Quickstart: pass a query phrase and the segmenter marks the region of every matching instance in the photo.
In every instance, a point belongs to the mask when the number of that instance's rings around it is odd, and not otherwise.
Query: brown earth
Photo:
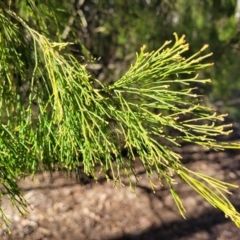
[[[2,207],[12,221],[12,234],[8,235],[6,229],[0,229],[0,239],[5,240],[41,240],[89,240],[126,240],[135,240],[140,239],[153,240],[157,239],[166,240],[240,240],[240,230],[229,219],[225,218],[223,213],[211,206],[184,183],[180,182],[176,185],[176,189],[180,195],[186,208],[186,220],[181,217],[166,186],[159,186],[154,194],[149,186],[147,177],[139,166],[138,171],[142,177],[140,183],[136,190],[136,197],[128,186],[115,188],[113,182],[99,181],[99,183],[91,182],[82,186],[73,179],[65,178],[63,173],[53,173],[52,179],[48,173],[36,175],[33,183],[29,177],[19,183],[25,197],[30,204],[29,213],[25,218],[21,218],[16,209],[12,208],[6,200],[2,200]],[[183,150],[183,160],[189,168],[235,184],[240,185],[240,152],[207,152],[200,148],[189,146]],[[233,194],[228,197],[236,208],[240,211],[240,189],[233,189]]]

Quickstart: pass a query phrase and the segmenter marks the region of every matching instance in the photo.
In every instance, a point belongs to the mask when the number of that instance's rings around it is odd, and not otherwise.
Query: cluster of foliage
[[[66,169],[71,172],[82,165],[86,174],[98,177],[97,168],[107,175],[110,169],[115,183],[121,183],[121,175],[128,175],[131,187],[139,180],[134,167],[134,162],[138,156],[148,176],[153,189],[155,187],[151,181],[152,173],[158,174],[160,183],[164,179],[167,183],[180,212],[184,216],[185,209],[174,188],[176,174],[213,205],[221,210],[239,226],[240,222],[240,215],[226,198],[224,193],[229,193],[228,188],[235,186],[193,171],[185,167],[181,161],[181,156],[174,151],[175,147],[179,147],[186,142],[217,150],[229,148],[240,148],[239,143],[216,142],[215,136],[229,134],[228,126],[221,123],[224,119],[224,115],[217,115],[215,110],[205,105],[203,97],[196,93],[195,84],[205,84],[211,80],[198,77],[198,72],[211,66],[205,59],[211,57],[211,53],[203,54],[208,45],[192,54],[188,54],[189,46],[184,37],[179,38],[176,33],[174,42],[168,41],[155,51],[146,51],[145,45],[136,56],[134,62],[125,74],[111,84],[101,81],[90,74],[87,70],[89,64],[81,64],[81,57],[71,55],[71,43],[61,41],[68,37],[74,38],[76,31],[68,32],[72,25],[64,25],[60,20],[64,17],[72,17],[65,9],[70,6],[63,1],[62,6],[53,1],[15,0],[17,1],[2,1],[0,5],[0,74],[1,78],[0,93],[0,153],[0,197],[7,196],[22,214],[27,205],[17,185],[17,181],[40,170]],[[122,143],[127,151],[127,161],[122,154]],[[179,134],[173,136],[165,133],[171,129]],[[81,1],[75,1],[74,17],[77,11],[77,4]],[[4,222],[8,221],[0,207]],[[84,25],[85,17],[78,12]],[[130,182],[133,174],[136,178],[136,182]],[[82,44],[86,57],[88,53]],[[121,0],[115,2],[121,5]]]
[[[128,64],[134,57],[133,53],[137,51],[145,43],[150,51],[154,50],[163,44],[166,39],[171,39],[173,31],[180,35],[185,34],[192,48],[188,51],[187,56],[194,54],[203,43],[209,43],[209,51],[214,53],[210,60],[215,62],[215,67],[206,70],[202,73],[204,78],[212,78],[212,84],[208,84],[204,86],[199,86],[202,93],[207,94],[213,104],[217,103],[221,107],[220,111],[228,111],[232,119],[237,122],[240,116],[239,107],[240,88],[239,65],[237,60],[240,56],[240,35],[239,6],[237,10],[237,0],[219,0],[201,1],[195,0],[191,1],[177,0],[160,1],[156,0],[136,0],[126,3],[121,1],[101,0],[93,0],[89,1],[75,1],[83,3],[75,6],[77,12],[82,11],[82,17],[76,14],[75,20],[72,25],[72,32],[77,29],[78,37],[87,47],[94,56],[101,57],[100,62],[102,66],[101,71],[96,71],[95,74],[100,77],[104,76],[103,81],[112,82],[119,78],[127,69]],[[70,34],[67,38],[70,41],[74,40]],[[79,24],[81,22],[86,24]]]

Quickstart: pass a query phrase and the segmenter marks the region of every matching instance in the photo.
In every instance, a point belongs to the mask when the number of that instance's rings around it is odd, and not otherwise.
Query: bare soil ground
[[[33,183],[30,177],[19,183],[26,199],[30,203],[29,213],[25,218],[21,218],[16,210],[11,207],[7,201],[2,200],[2,207],[12,221],[12,234],[8,235],[5,229],[0,229],[0,239],[5,240],[83,240],[108,240],[144,240],[156,240],[236,240],[240,239],[240,230],[230,220],[225,218],[223,213],[211,206],[183,182],[179,182],[176,189],[182,198],[187,211],[186,220],[181,217],[166,186],[158,186],[156,193],[152,192],[146,176],[139,167],[141,178],[140,184],[136,189],[136,197],[128,186],[115,188],[112,182],[101,181],[97,183],[91,182],[85,185],[81,185],[74,179],[65,178],[63,173],[53,173],[52,177],[47,173],[36,175]],[[207,152],[192,146],[184,148],[183,161],[192,169],[238,185],[240,186],[240,152]],[[233,194],[229,198],[236,208],[240,211],[240,189],[232,189]]]

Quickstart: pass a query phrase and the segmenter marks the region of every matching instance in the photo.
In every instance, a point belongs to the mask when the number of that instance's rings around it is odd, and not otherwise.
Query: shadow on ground
[[[109,238],[109,240],[157,240],[155,239],[164,240],[184,240],[188,239],[215,240],[223,240],[227,239],[236,240],[240,239],[240,231],[229,219],[225,218],[223,214],[218,210],[211,210],[203,213],[196,218],[190,218],[171,222],[158,226],[152,227],[138,234],[127,234],[120,237],[113,238]],[[221,228],[224,224],[228,226],[227,229]],[[234,207],[239,211],[240,209],[240,205]]]
[[[186,209],[186,220],[181,217],[173,200],[166,186],[160,186],[154,194],[149,186],[149,180],[140,167],[138,170],[141,180],[136,190],[136,198],[128,187],[113,188],[113,182],[101,180],[97,183],[90,181],[85,185],[80,185],[73,179],[66,179],[63,173],[53,173],[52,177],[47,173],[36,175],[33,183],[30,177],[19,183],[25,197],[29,203],[29,213],[25,218],[21,218],[15,209],[10,205],[8,201],[2,200],[2,207],[12,221],[11,229],[12,235],[6,235],[6,229],[0,229],[0,240],[7,240],[113,240],[186,240],[240,240],[240,230],[219,210],[212,207],[188,186],[181,182],[175,186]],[[191,170],[200,172],[240,186],[240,152],[208,152],[198,148],[188,146],[183,152],[184,162]],[[240,212],[240,192],[237,188],[229,198],[236,208]]]

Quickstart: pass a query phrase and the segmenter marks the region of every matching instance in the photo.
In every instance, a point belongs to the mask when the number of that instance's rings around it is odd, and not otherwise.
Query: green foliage
[[[195,84],[205,84],[211,80],[198,78],[198,72],[211,66],[206,60],[212,54],[203,54],[208,45],[188,57],[189,45],[185,41],[184,36],[179,39],[176,33],[174,43],[167,41],[156,51],[147,52],[145,46],[141,48],[129,70],[119,79],[112,84],[105,84],[91,76],[86,69],[88,65],[81,65],[68,51],[69,43],[58,42],[54,36],[52,41],[45,29],[41,27],[34,29],[24,19],[8,8],[0,8],[0,15],[0,50],[1,54],[0,73],[2,83],[0,87],[1,120],[0,125],[0,181],[1,185],[0,194],[8,197],[15,206],[23,213],[26,204],[17,185],[18,180],[28,175],[32,175],[41,169],[51,170],[60,169],[75,170],[82,164],[86,174],[98,177],[97,168],[106,174],[111,170],[115,184],[121,184],[121,176],[128,175],[131,187],[139,180],[134,167],[137,155],[148,175],[153,191],[155,187],[151,181],[152,174],[158,174],[160,183],[166,181],[180,212],[184,216],[184,207],[174,188],[176,174],[213,205],[221,210],[239,226],[240,222],[240,216],[224,195],[229,192],[227,188],[235,186],[187,169],[181,162],[181,156],[174,151],[175,147],[189,142],[208,148],[219,150],[230,148],[240,148],[239,143],[232,143],[216,142],[215,137],[220,135],[229,134],[228,126],[220,123],[224,120],[224,115],[217,115],[214,109],[205,106],[202,96],[196,93]],[[121,154],[122,144],[128,151],[127,160]],[[175,136],[167,134],[168,129],[179,133]],[[32,6],[32,17],[38,14]],[[136,182],[131,182],[131,175],[136,176]],[[7,217],[1,211],[3,219],[7,223]]]
[[[191,1],[179,0],[157,1],[158,0],[144,1],[136,0],[125,3],[121,1],[113,1],[107,0],[93,1],[85,1],[81,9],[88,25],[79,27],[84,34],[79,36],[94,56],[101,57],[102,70],[100,76],[104,75],[103,80],[111,83],[127,70],[129,59],[133,60],[134,56],[130,53],[136,52],[144,43],[150,51],[156,49],[164,43],[165,39],[170,39],[173,32],[178,32],[179,35],[185,34],[192,48],[185,54],[188,56],[195,53],[203,43],[208,43],[210,52],[214,53],[211,59],[216,65],[216,67],[207,69],[200,74],[207,78],[211,78],[213,82],[213,87],[209,84],[204,86],[200,90],[208,95],[213,104],[220,101],[225,108],[219,109],[223,112],[228,111],[237,123],[240,116],[239,107],[239,86],[240,81],[238,68],[239,50],[240,43],[239,30],[239,19],[236,18],[236,0],[215,0],[203,1],[195,0]],[[76,27],[79,25],[76,17]]]

